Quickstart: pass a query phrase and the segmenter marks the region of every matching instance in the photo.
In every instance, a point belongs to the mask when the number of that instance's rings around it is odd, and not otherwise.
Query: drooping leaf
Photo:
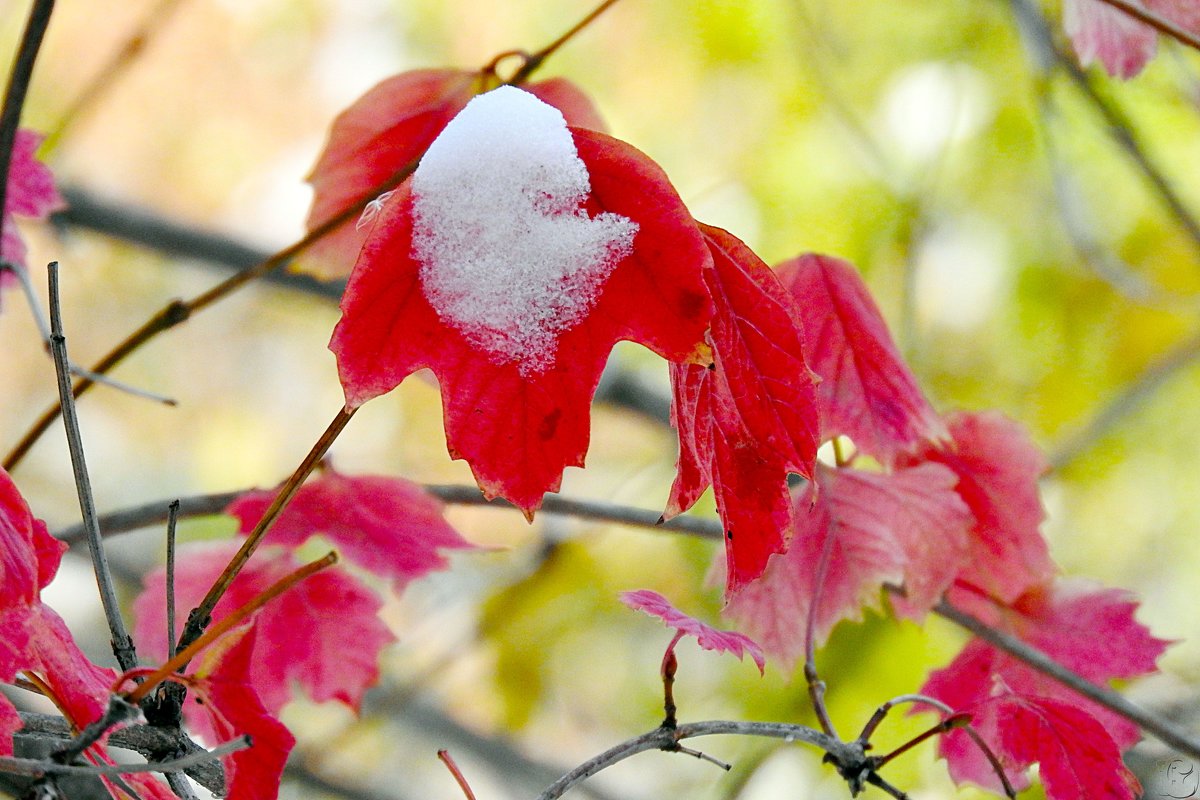
[[[261,608],[253,617],[257,632],[249,682],[268,711],[275,714],[292,696],[295,683],[317,702],[335,700],[357,709],[365,690],[378,679],[378,658],[381,648],[394,639],[377,615],[382,604],[377,595],[343,570],[334,567],[313,575]],[[189,609],[197,605],[237,549],[237,542],[181,548],[176,577],[177,629],[181,630]],[[218,621],[300,566],[289,554],[274,548],[262,548],[233,582],[213,613]],[[167,651],[165,615],[165,572],[159,569],[146,576],[142,593],[133,604],[136,618],[135,635],[142,651],[150,657],[164,658]]]
[[[799,314],[794,301],[766,264],[737,238],[716,227],[700,226],[713,258],[713,267],[705,271],[705,281],[716,307],[708,339],[715,357],[711,370],[698,365],[675,365],[672,369],[673,395],[672,418],[681,438],[677,475],[665,515],[667,519],[688,508],[711,482],[726,533],[727,592],[735,592],[762,573],[770,555],[784,551],[793,522],[787,475],[792,472],[812,478],[819,433],[814,384],[805,362]]]
[[[57,571],[66,544],[55,539],[50,535],[44,522],[35,518],[8,473],[0,467],[0,609],[36,603],[41,591],[50,581]]]
[[[725,611],[770,652],[791,663],[803,653],[807,618],[816,599],[815,643],[823,641],[836,623],[844,619],[861,619],[862,608],[878,606],[882,584],[890,583],[908,590],[906,613],[913,616],[923,613],[949,584],[965,555],[963,543],[971,517],[953,489],[956,477],[941,465],[926,464],[885,474],[818,466],[817,479],[821,491],[814,493],[811,484],[795,498],[796,529],[786,554],[772,556],[763,576],[732,597]],[[827,541],[830,555],[824,583],[818,591],[817,570]]]
[[[1156,52],[1158,35],[1155,29],[1101,0],[1063,0],[1063,24],[1083,67],[1099,61],[1110,75],[1123,79],[1137,76]],[[1189,31],[1200,32],[1200,6],[1192,0],[1135,0],[1135,3]]]
[[[416,163],[436,137],[486,83],[482,72],[443,69],[410,71],[386,79],[367,92],[335,119],[326,146],[308,179],[315,192],[306,225],[309,231],[332,219],[406,167]],[[307,249],[292,266],[324,280],[348,276],[369,231],[351,219]],[[571,125],[603,131],[603,124],[590,101],[577,87],[561,77],[528,85],[525,89],[561,111]]]
[[[377,220],[342,299],[342,316],[331,341],[349,408],[391,390],[416,369],[431,368],[441,385],[449,454],[466,460],[487,497],[503,496],[531,515],[546,491],[556,491],[565,466],[582,466],[589,438],[590,402],[611,347],[620,339],[636,341],[674,361],[698,358],[712,310],[701,275],[711,259],[693,221],[662,171],[634,148],[596,132],[565,128],[521,90],[506,87],[476,98],[435,143],[411,183],[400,186]]]
[[[295,744],[295,738],[264,706],[248,678],[253,674],[258,650],[256,642],[257,626],[252,625],[229,635],[231,641],[204,656],[195,673],[194,691],[189,694],[185,708],[188,716],[214,744],[222,744],[241,736],[251,736],[251,746],[224,757],[229,800],[276,800],[287,756]],[[197,693],[203,697],[203,705],[197,702]]]
[[[35,153],[44,136],[32,131],[23,129],[17,131],[12,154],[0,231],[0,260],[25,266],[26,249],[13,219],[13,215],[44,220],[49,214],[65,205],[55,186],[52,174],[48,168],[36,159]],[[0,284],[8,283],[14,278],[8,272],[0,272]]]
[[[757,665],[761,674],[765,667],[765,659],[761,647],[746,635],[736,632],[717,629],[678,610],[661,595],[650,590],[636,590],[622,593],[619,599],[629,607],[660,618],[666,625],[686,635],[694,636],[702,649],[731,653],[741,659],[747,652]]]
[[[1069,758],[1089,758],[1088,753],[1119,753],[1139,740],[1137,726],[979,639],[973,639],[950,665],[933,673],[921,691],[972,717],[972,723],[986,742],[1015,768],[1009,777],[1020,786],[1027,782],[1020,773],[1031,763],[1040,761],[1048,789],[1069,784],[1062,744],[1049,734],[1017,743],[1016,738],[1034,735],[1044,725],[1059,726],[1063,718],[1059,706],[1069,706],[1088,719],[1071,717],[1079,753]],[[1080,676],[1100,685],[1153,672],[1167,642],[1156,638],[1134,618],[1136,603],[1122,590],[1100,589],[1085,580],[1062,580],[1031,591],[1010,606],[999,606],[963,589],[952,589],[951,600],[958,606],[967,607],[990,624],[1021,638]],[[952,777],[995,789],[999,784],[989,764],[963,731],[954,731],[943,737],[938,751],[948,760]],[[1124,773],[1116,768],[1119,758],[1107,766],[1107,779],[1121,787]],[[1058,777],[1047,781],[1047,761]],[[1076,797],[1067,790],[1051,797]],[[1049,714],[1050,722],[1038,721],[1041,714]]]
[[[386,476],[346,476],[327,466],[318,477],[303,485],[269,530],[265,540],[269,543],[297,548],[312,536],[319,534],[327,538],[350,563],[392,580],[398,590],[408,581],[446,567],[448,563],[440,550],[473,548],[445,521],[441,502],[410,481]],[[244,534],[252,531],[275,496],[273,489],[247,492],[231,504],[225,512],[239,519],[239,531]]]
[[[938,441],[945,437],[945,428],[923,394],[892,340],[882,316],[857,272],[847,262],[828,256],[806,254],[777,266],[776,273],[797,301],[803,324],[808,364],[821,380],[817,385],[822,441],[841,435],[848,436],[861,451],[888,465],[897,455],[925,441]]]
[[[1030,588],[1046,583],[1055,572],[1046,541],[1039,530],[1044,514],[1037,483],[1047,466],[1044,457],[1021,426],[998,412],[977,413],[954,413],[947,418],[950,441],[943,445],[925,447],[920,452],[903,458],[901,463],[911,464],[927,462],[940,463],[953,470],[958,477],[957,491],[975,516],[975,523],[968,541],[970,555],[959,578],[1007,602],[1014,600]]]

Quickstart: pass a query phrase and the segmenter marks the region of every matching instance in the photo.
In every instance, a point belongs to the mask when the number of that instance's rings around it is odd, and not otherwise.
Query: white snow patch
[[[424,294],[437,314],[500,365],[516,361],[523,377],[538,374],[554,364],[559,335],[577,325],[593,307],[609,274],[631,251],[638,224],[619,214],[602,213],[591,219],[582,206],[591,190],[589,176],[560,112],[519,88],[504,86],[474,98],[433,142],[413,175],[414,247]]]

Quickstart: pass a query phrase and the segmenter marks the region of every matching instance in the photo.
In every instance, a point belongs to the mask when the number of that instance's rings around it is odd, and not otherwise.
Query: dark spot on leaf
[[[725,531],[725,535],[728,542],[733,540],[733,532],[730,528]]]
[[[539,426],[538,433],[539,437],[544,441],[551,440],[554,436],[558,426],[561,416],[561,409],[555,409],[543,419]]]

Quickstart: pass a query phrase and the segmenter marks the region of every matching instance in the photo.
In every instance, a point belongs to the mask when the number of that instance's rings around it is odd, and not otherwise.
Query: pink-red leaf
[[[924,612],[950,583],[965,553],[962,543],[971,518],[953,489],[956,477],[942,466],[929,464],[883,474],[818,466],[817,475],[820,491],[814,494],[811,484],[796,499],[796,530],[786,554],[772,556],[764,575],[731,598],[726,611],[770,652],[792,662],[803,652],[807,617],[816,602],[815,641],[822,642],[836,623],[844,619],[860,619],[863,607],[878,606],[881,586],[887,582],[908,589],[906,612],[915,616]],[[818,590],[816,573],[828,539],[830,557],[824,583]]]
[[[719,228],[700,226],[713,258],[713,267],[705,271],[705,280],[716,306],[709,337],[715,359],[711,369],[689,364],[672,366],[672,418],[681,439],[676,479],[666,511],[667,519],[688,508],[711,482],[726,533],[727,592],[733,593],[761,574],[770,555],[785,551],[793,521],[787,477],[790,472],[812,477],[818,440],[818,422],[814,384],[805,362],[798,308],[768,266],[737,238]]]
[[[438,259],[419,259],[414,245],[414,194],[411,183],[401,186],[387,203],[366,244],[342,300],[342,317],[331,340],[349,408],[393,389],[412,372],[428,366],[441,385],[448,448],[452,457],[466,459],[486,496],[503,496],[531,515],[545,492],[558,490],[565,466],[583,466],[589,435],[590,402],[604,364],[616,340],[638,341],[672,361],[697,357],[712,310],[701,272],[712,261],[693,221],[661,169],[634,148],[596,132],[570,128],[569,136],[591,186],[581,208],[555,208],[555,184],[524,197],[552,229],[558,220],[581,224],[622,219],[637,230],[627,254],[619,247],[608,252],[610,272],[585,297],[572,294],[566,274],[543,301],[532,302],[505,324],[460,322],[449,310],[460,300],[486,318],[491,297],[507,292],[540,299],[538,283],[507,283],[505,275],[483,274],[436,310],[427,275],[441,276],[444,266]],[[424,231],[421,242],[463,235],[462,229]],[[526,234],[517,228],[503,233],[518,248],[528,250]],[[558,301],[575,304],[575,315],[558,315]],[[505,273],[525,269],[526,263],[501,265]]]
[[[936,441],[945,437],[944,427],[921,391],[890,336],[882,316],[857,272],[848,263],[829,256],[806,254],[777,266],[777,275],[794,296],[800,309],[809,364],[821,380],[817,387],[823,441],[842,434],[849,437],[861,451],[888,465],[898,454],[924,441]]]
[[[388,78],[371,89],[335,119],[325,148],[308,179],[314,190],[313,202],[306,226],[311,231],[362,200],[364,196],[419,159],[443,128],[484,85],[484,76],[478,72],[445,69],[410,71]],[[351,219],[314,244],[294,262],[294,267],[326,280],[348,276],[368,233]],[[525,89],[561,111],[571,125],[603,131],[603,122],[584,93],[564,78],[556,78],[530,85]]]
[[[13,220],[13,215],[42,219],[65,205],[55,187],[51,171],[36,159],[35,153],[43,138],[40,134],[24,129],[17,131],[11,159],[0,232],[0,259],[23,266],[25,262],[26,249]],[[0,283],[9,282],[13,277],[6,272],[0,274]]]
[[[289,731],[267,711],[247,677],[253,675],[257,658],[256,625],[228,635],[235,638],[212,657],[206,656],[197,671],[193,691],[188,698],[186,708],[190,720],[205,719],[201,727],[214,744],[222,744],[241,736],[251,736],[251,746],[223,758],[228,786],[228,800],[273,800],[277,797],[284,767],[295,740]],[[203,696],[203,706],[197,702],[197,693]]]
[[[931,462],[944,464],[958,476],[957,490],[976,519],[969,540],[969,556],[958,579],[982,589],[1005,602],[1011,602],[1028,590],[1049,580],[1055,571],[1046,542],[1039,529],[1044,513],[1038,490],[1038,480],[1047,467],[1044,457],[1021,426],[999,413],[989,412],[980,414],[956,413],[947,418],[950,442],[926,448],[901,460],[907,464]]]
[[[253,617],[257,632],[254,657],[249,673],[250,683],[268,711],[275,714],[291,697],[295,683],[317,702],[336,700],[357,709],[364,691],[378,679],[378,658],[381,647],[395,639],[377,616],[381,603],[377,595],[343,570],[331,568],[313,575],[263,607]],[[181,549],[176,576],[177,624],[181,629],[188,611],[198,603],[238,547],[235,542]],[[214,611],[216,621],[244,604],[299,566],[290,555],[269,547],[256,555],[237,577]],[[146,576],[144,592],[135,600],[136,636],[141,650],[150,657],[164,658],[167,650],[165,615],[165,573],[160,569]]]
[[[1138,74],[1155,54],[1157,47],[1157,30],[1101,0],[1064,0],[1063,9],[1064,27],[1083,66],[1099,61],[1110,75],[1123,79],[1128,79]],[[1200,5],[1192,0],[1134,0],[1134,3],[1192,32],[1200,32]]]
[[[448,563],[440,550],[473,548],[445,521],[443,504],[416,484],[399,478],[380,476],[346,476],[327,466],[318,477],[303,485],[269,530],[265,540],[270,544],[297,548],[312,536],[320,534],[330,541],[348,561],[375,574],[392,580],[397,588],[432,571],[444,569]],[[225,512],[239,519],[240,533],[250,533],[277,494],[272,489],[245,493],[229,506]]]
[[[946,667],[933,673],[920,692],[943,701],[956,711],[972,714],[972,723],[986,742],[1016,770],[1008,776],[1021,786],[1026,782],[1020,772],[1035,761],[1041,762],[1048,790],[1069,784],[1069,765],[1055,764],[1056,778],[1047,780],[1046,764],[1066,757],[1053,738],[1028,739],[1023,745],[1015,740],[1037,728],[1039,708],[1055,713],[1058,706],[1070,706],[1092,721],[1074,720],[1080,759],[1089,753],[1118,753],[1139,740],[1137,726],[977,638]],[[1059,580],[1055,584],[1034,589],[1010,606],[999,606],[963,589],[953,589],[951,599],[957,605],[966,607],[989,623],[1020,637],[1081,677],[1104,686],[1111,680],[1135,677],[1155,671],[1155,664],[1168,642],[1155,638],[1133,617],[1137,605],[1124,591],[1098,588],[1081,580]],[[952,777],[995,789],[999,784],[987,762],[962,731],[955,731],[943,737],[939,752],[948,759]],[[1125,782],[1113,759],[1106,773],[1119,786]],[[1067,790],[1053,797],[1075,797]]]
[[[44,522],[35,518],[7,472],[0,468],[0,610],[11,607],[36,603],[41,591],[56,573],[66,545],[50,536]]]
[[[765,667],[765,659],[761,647],[750,638],[738,632],[719,630],[688,615],[677,609],[661,595],[650,590],[637,590],[622,593],[619,599],[629,607],[660,618],[666,625],[686,635],[694,636],[702,649],[731,653],[741,659],[748,652],[762,673]]]

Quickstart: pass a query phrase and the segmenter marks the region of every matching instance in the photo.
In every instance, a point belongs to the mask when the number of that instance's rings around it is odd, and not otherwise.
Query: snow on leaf
[[[561,112],[516,87],[504,86],[472,99],[430,146],[412,178],[414,255],[419,263],[422,292],[440,318],[500,365],[515,362],[523,378],[543,372],[555,362],[558,335],[576,326],[592,310],[600,290],[617,264],[630,255],[638,224],[624,216],[609,212],[591,216],[583,208],[591,184]]]
[[[673,398],[672,420],[679,432],[680,452],[676,476],[665,516],[669,518],[690,507],[711,482],[726,532],[727,591],[734,592],[761,574],[770,555],[784,551],[793,523],[787,477],[790,472],[812,477],[817,445],[818,425],[814,385],[804,359],[799,313],[791,297],[766,264],[737,238],[716,227],[700,226],[713,258],[713,267],[705,271],[705,280],[716,307],[709,336],[715,359],[711,369],[689,364],[672,367]]]
[[[303,485],[269,530],[266,543],[297,548],[312,536],[320,534],[330,541],[348,561],[375,574],[392,580],[398,590],[410,580],[447,567],[448,563],[440,550],[473,548],[445,521],[441,502],[410,481],[386,476],[346,476],[327,466],[319,476]],[[276,495],[275,490],[257,490],[241,495],[225,511],[238,519],[240,532],[246,534],[252,530]]]
[[[884,320],[858,273],[847,262],[828,256],[806,254],[778,266],[775,272],[794,296],[800,309],[809,364],[820,379],[817,388],[823,441],[842,434],[851,437],[858,449],[887,465],[899,454],[923,441],[936,441],[945,437],[944,427],[921,391],[890,336]]]
[[[589,436],[590,403],[603,366],[616,340],[634,340],[675,362],[698,358],[712,311],[701,271],[712,261],[696,226],[662,171],[632,147],[591,130],[568,130],[590,186],[580,209],[564,207],[563,176],[546,175],[545,193],[525,198],[527,211],[558,218],[568,227],[603,218],[598,230],[577,237],[584,253],[570,257],[562,252],[557,225],[527,219],[515,227],[509,210],[473,210],[472,219],[490,228],[502,228],[510,237],[527,239],[537,232],[548,254],[561,254],[567,260],[539,257],[534,274],[525,275],[523,264],[496,263],[486,258],[475,280],[482,286],[471,301],[446,300],[460,289],[473,292],[453,276],[465,267],[450,265],[450,279],[438,279],[434,290],[426,283],[431,268],[438,271],[449,256],[429,231],[419,233],[413,185],[403,184],[375,224],[342,299],[343,314],[330,342],[349,406],[353,408],[393,388],[412,372],[428,366],[440,381],[449,453],[466,460],[487,497],[503,496],[530,514],[539,506],[545,491],[557,491],[565,466],[582,466]],[[528,312],[506,306],[496,317],[485,308],[497,285],[509,293],[531,298],[526,280],[554,288],[549,300],[538,300]],[[467,148],[461,154],[463,176],[477,174],[472,161],[504,159],[507,154]],[[563,288],[574,282],[592,296],[585,301],[571,299]],[[626,220],[638,230],[626,255]],[[501,230],[479,231],[479,238],[495,242]],[[527,241],[508,250],[510,253],[530,253]],[[517,329],[528,322],[537,329],[530,334]],[[582,269],[584,277],[574,278],[567,273]]]
[[[747,652],[757,665],[761,674],[765,668],[765,659],[761,647],[750,638],[738,632],[719,630],[680,611],[673,606],[661,595],[650,590],[635,590],[621,593],[620,599],[626,606],[660,618],[667,626],[694,637],[703,649],[734,654],[741,660]]]
[[[309,178],[315,194],[306,227],[311,231],[353,205],[375,187],[385,183],[407,165],[415,163],[444,128],[461,111],[484,83],[481,73],[446,69],[409,71],[380,82],[337,117],[331,130],[328,142]],[[348,276],[368,232],[350,220],[314,244],[293,263],[295,268],[327,280]],[[529,85],[527,90],[561,111],[572,125],[603,131],[603,124],[587,97],[567,80],[558,78]]]
[[[378,658],[381,647],[395,639],[377,616],[381,603],[377,595],[343,570],[332,568],[316,573],[260,609],[252,618],[257,632],[254,657],[249,673],[251,683],[268,712],[275,713],[292,697],[294,682],[317,702],[336,700],[356,709],[366,689],[378,679]],[[212,546],[203,545],[181,549],[176,576],[178,630],[237,549],[237,542],[225,542]],[[221,619],[300,566],[290,555],[275,548],[262,548],[240,573],[215,609],[214,620]],[[143,592],[134,603],[136,639],[145,655],[162,659],[167,653],[165,614],[165,572],[160,569],[146,575]]]
[[[991,615],[976,611],[985,601],[958,587],[949,595],[956,606],[968,606],[990,624],[1015,635],[1086,679],[1104,686],[1113,679],[1123,679],[1151,673],[1167,642],[1156,638],[1134,618],[1136,604],[1126,591],[1099,588],[1087,581],[1061,579],[1052,584],[1032,590],[1009,606],[992,605]],[[1004,726],[1014,724],[1014,703],[1069,705],[1092,721],[1075,723],[1080,747],[1106,752],[1110,746],[1119,752],[1133,745],[1140,738],[1137,726],[979,639],[973,639],[948,666],[933,673],[920,692],[940,700],[955,710],[972,714],[972,724],[995,751],[1008,754],[1019,771],[1035,761],[1041,761],[1045,781],[1046,760],[1062,758],[1053,740],[1037,740],[1040,751],[1020,749],[1020,759],[1013,756],[1014,746]],[[957,730],[943,737],[939,752],[948,760],[953,779],[995,788],[999,785],[989,765],[963,732]],[[1024,728],[1032,727],[1037,720],[1030,718]],[[1077,797],[1066,792],[1057,797]],[[1120,775],[1110,767],[1109,775]]]
[[[818,466],[816,477],[821,490],[814,495],[811,483],[795,499],[796,529],[786,554],[772,556],[763,575],[731,598],[725,611],[769,651],[790,662],[803,653],[807,619],[817,591],[816,573],[827,538],[832,537],[828,570],[817,604],[814,633],[819,644],[842,619],[861,619],[862,608],[878,606],[881,586],[887,582],[908,589],[906,613],[915,617],[929,608],[953,578],[964,554],[961,544],[970,516],[953,490],[955,476],[942,466],[927,464],[883,474]]]
[[[3,211],[2,234],[0,238],[0,259],[24,266],[26,249],[13,220],[13,215],[42,219],[65,205],[54,184],[53,176],[49,169],[36,159],[35,153],[44,136],[32,131],[23,129],[17,131],[13,149]],[[13,277],[6,273],[0,273],[0,281],[8,281]]]
[[[260,652],[256,639],[258,626],[253,625],[228,635],[236,638],[215,653],[206,654],[196,671],[195,692],[190,693],[184,707],[190,721],[203,718],[204,722],[197,725],[215,744],[227,742],[244,735],[251,736],[251,746],[223,758],[228,786],[228,800],[274,800],[278,794],[282,774],[288,755],[295,743],[294,737],[264,706],[247,677],[253,675]],[[203,705],[197,702],[197,693],[203,697]]]
[[[955,413],[946,418],[950,439],[947,445],[929,446],[902,459],[901,463],[912,464],[926,462],[941,463],[958,474],[957,490],[976,519],[969,541],[970,556],[959,579],[980,588],[1006,602],[1013,601],[1028,589],[1047,582],[1054,572],[1047,544],[1039,529],[1044,513],[1038,491],[1038,480],[1047,467],[1044,457],[1019,424],[996,412],[977,413]]]
[[[1099,61],[1110,75],[1127,80],[1137,75],[1154,55],[1157,48],[1157,30],[1101,0],[1063,0],[1063,24],[1083,67]],[[1192,0],[1134,0],[1134,3],[1192,32],[1200,32],[1200,6]]]

